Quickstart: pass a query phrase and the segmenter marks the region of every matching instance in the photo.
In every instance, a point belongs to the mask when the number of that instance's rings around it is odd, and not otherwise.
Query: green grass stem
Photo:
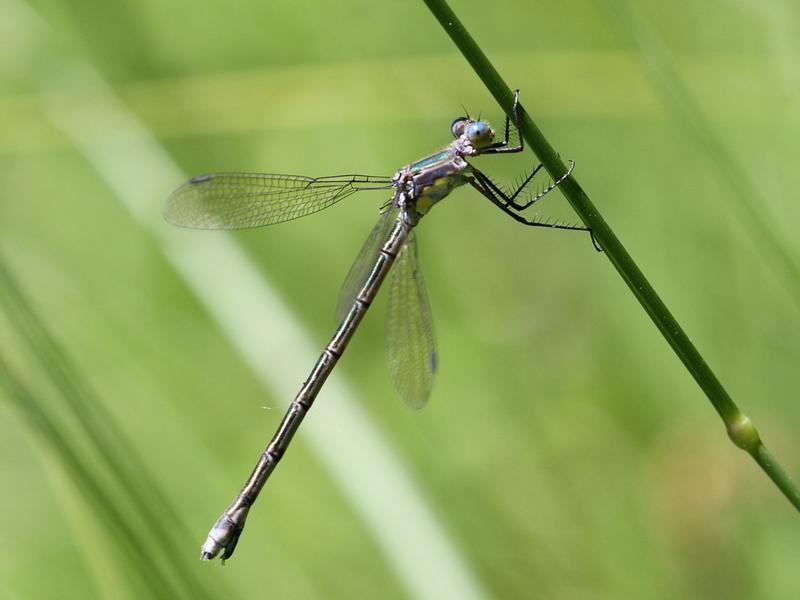
[[[799,512],[800,494],[797,487],[765,447],[751,421],[740,410],[634,261],[578,182],[573,174],[561,184],[560,188],[580,218],[592,231],[595,239],[607,257],[709,400],[722,419],[731,440],[739,447],[747,451]],[[444,0],[423,0],[506,114],[512,115],[514,94],[452,10]],[[518,110],[521,134],[555,181],[567,172],[567,166],[521,104]]]

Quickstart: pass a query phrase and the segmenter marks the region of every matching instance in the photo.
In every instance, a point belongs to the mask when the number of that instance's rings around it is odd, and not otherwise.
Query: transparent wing
[[[412,230],[394,265],[389,295],[386,328],[387,355],[390,369],[398,393],[408,406],[415,409],[422,408],[429,399],[437,366],[437,355],[430,306],[421,273],[418,264],[416,238]]]
[[[351,309],[353,301],[363,286],[377,259],[382,246],[397,217],[399,211],[397,207],[392,206],[383,212],[358,254],[341,288],[337,309],[337,321],[341,322]]]
[[[360,190],[385,189],[391,187],[391,178],[362,175],[343,175],[314,178],[301,176],[274,174],[242,173],[213,173],[194,177],[175,190],[168,198],[163,213],[166,220],[173,224],[185,227],[203,229],[236,229],[256,227],[292,220],[323,209]]]

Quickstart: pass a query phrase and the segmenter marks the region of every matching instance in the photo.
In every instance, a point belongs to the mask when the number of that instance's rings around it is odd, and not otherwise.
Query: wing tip
[[[190,178],[175,189],[166,199],[162,212],[162,216],[166,222],[174,226],[189,229],[206,229],[213,228],[213,225],[203,220],[198,220],[195,215],[190,215],[191,211],[187,212],[186,208],[198,199],[193,189],[197,185],[206,183],[214,179],[216,175],[212,173],[204,173]]]

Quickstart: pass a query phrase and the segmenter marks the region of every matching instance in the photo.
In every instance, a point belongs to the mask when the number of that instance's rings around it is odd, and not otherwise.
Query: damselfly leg
[[[555,221],[542,220],[538,215],[528,219],[520,213],[539,201],[571,175],[575,165],[574,161],[570,161],[570,166],[567,172],[540,192],[530,197],[524,203],[520,203],[515,200],[541,169],[542,165],[537,166],[530,175],[526,177],[516,189],[509,194],[502,189],[486,175],[473,167],[472,172],[472,177],[469,182],[478,191],[515,220],[525,225],[569,230],[590,231],[586,226]]]
[[[524,148],[524,141],[522,137],[519,133],[519,116],[518,112],[519,96],[518,88],[514,93],[514,101],[512,109],[512,113],[514,118],[514,124],[517,134],[518,143],[514,146],[509,146],[510,122],[508,115],[506,115],[505,122],[504,139],[498,142],[492,144],[482,151],[482,154],[496,154],[521,152]]]

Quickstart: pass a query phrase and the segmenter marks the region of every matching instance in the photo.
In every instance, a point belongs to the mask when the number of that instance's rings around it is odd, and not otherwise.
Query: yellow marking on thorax
[[[417,212],[421,215],[426,214],[434,204],[440,200],[452,190],[456,182],[455,178],[451,176],[446,176],[437,179],[426,187],[424,191],[417,200],[416,205]]]

